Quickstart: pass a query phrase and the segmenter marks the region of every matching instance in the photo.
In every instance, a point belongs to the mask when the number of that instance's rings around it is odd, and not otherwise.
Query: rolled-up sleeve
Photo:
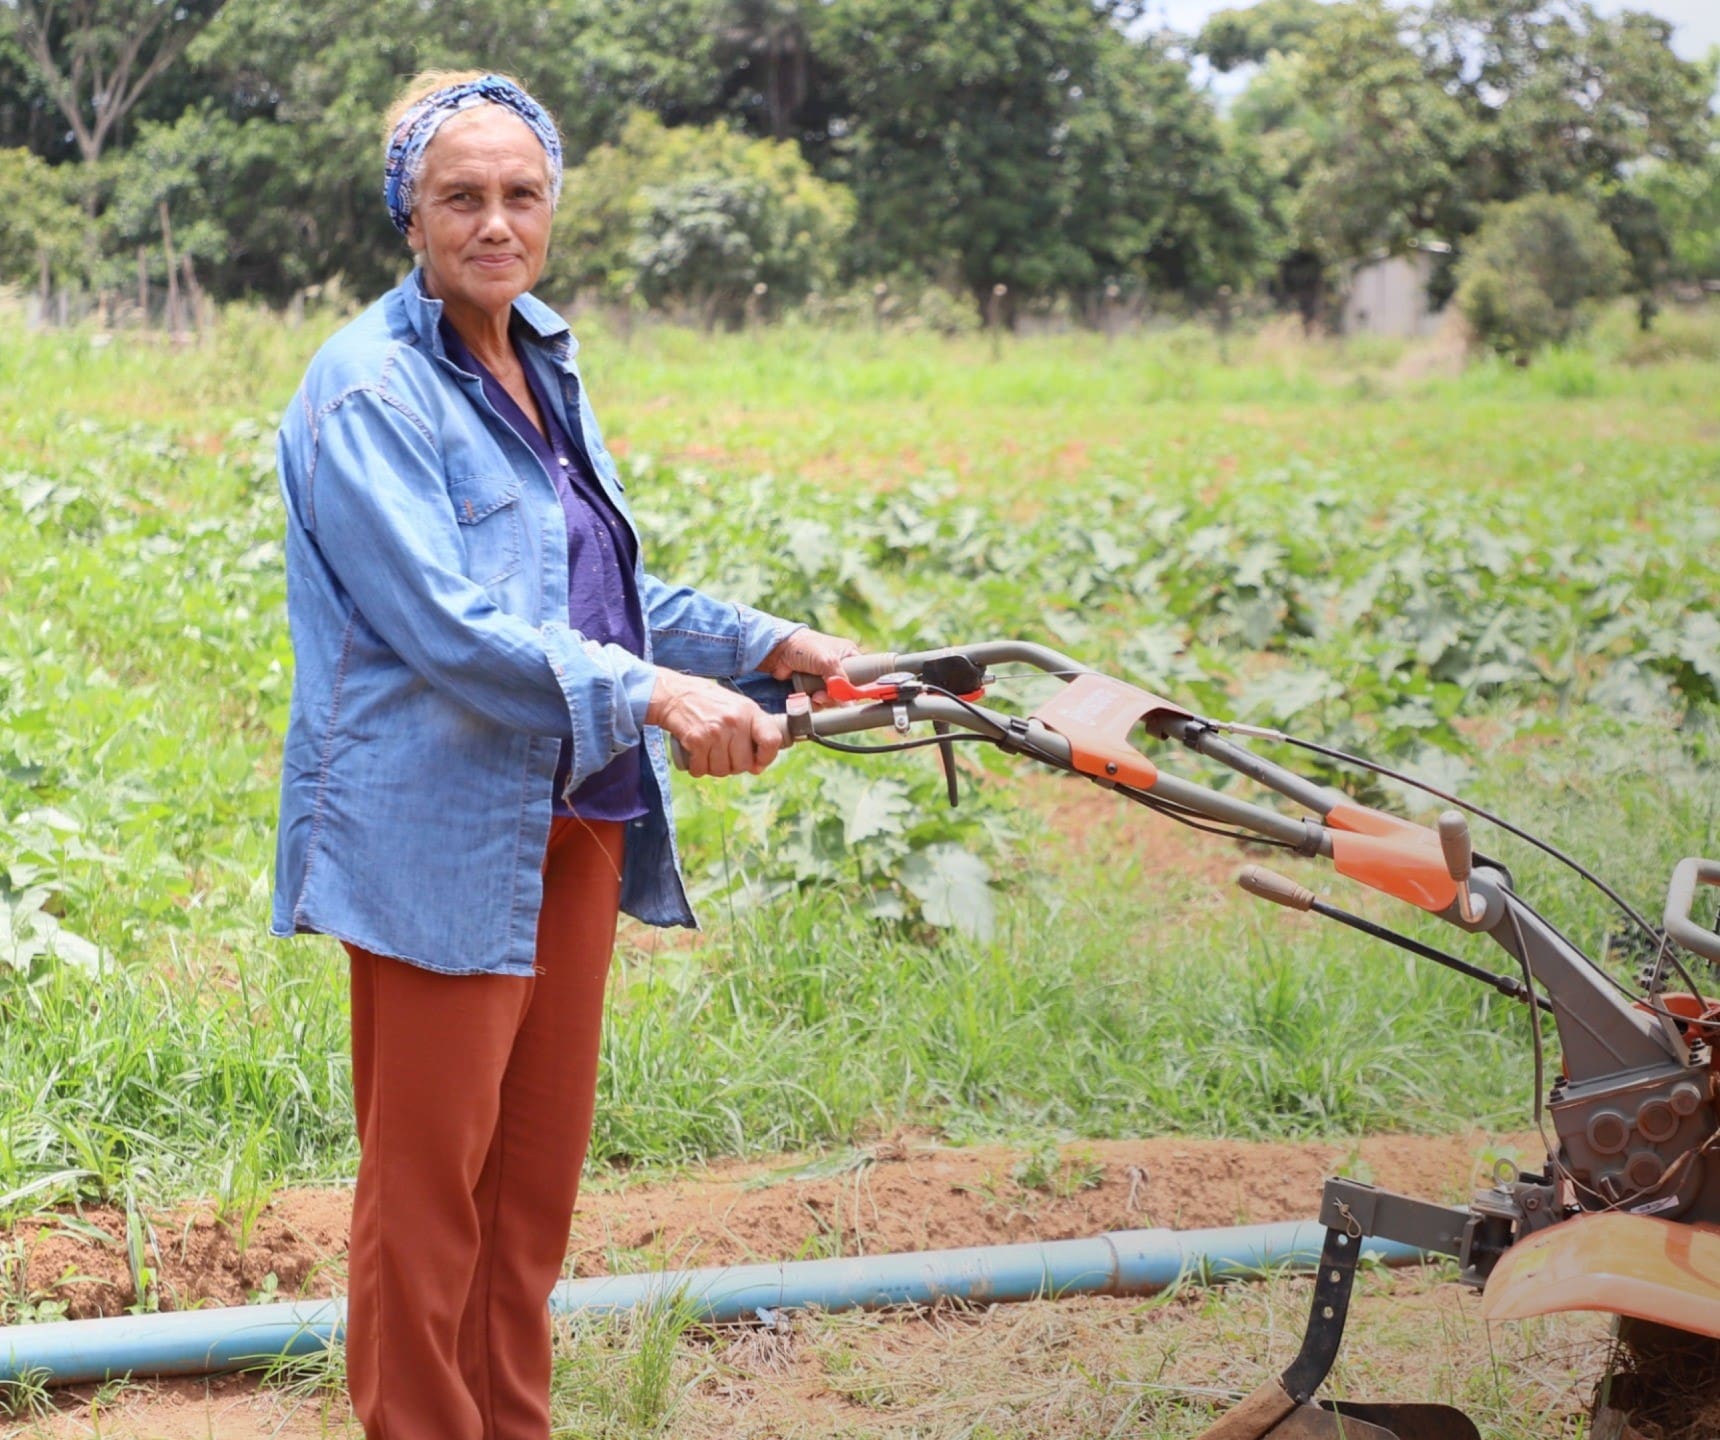
[[[648,698],[656,673],[651,665],[617,646],[589,641],[563,622],[532,623],[499,608],[484,588],[462,573],[463,547],[441,456],[426,423],[395,396],[361,385],[334,399],[317,415],[297,514],[330,571],[375,633],[427,682],[485,718],[517,731],[572,739],[574,774],[590,774],[641,740],[642,696]]]
[[[682,672],[711,678],[734,679],[755,671],[777,644],[806,625],[777,617],[741,604],[719,600],[689,586],[670,586],[647,573],[641,588],[641,603],[656,663]]]

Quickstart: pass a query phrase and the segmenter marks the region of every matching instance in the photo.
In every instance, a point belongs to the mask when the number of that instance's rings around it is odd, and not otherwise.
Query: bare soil
[[[1432,1199],[1454,1200],[1468,1193],[1482,1157],[1504,1145],[1529,1156],[1537,1144],[1530,1134],[1497,1141],[1475,1134],[1445,1137],[1372,1137],[1348,1144],[1266,1144],[1164,1137],[1144,1140],[1070,1142],[1060,1147],[1060,1167],[1035,1188],[1028,1153],[999,1146],[948,1150],[909,1137],[834,1157],[720,1164],[671,1181],[635,1184],[600,1176],[581,1198],[570,1239],[567,1272],[581,1277],[643,1267],[729,1264],[807,1256],[872,1254],[1078,1237],[1115,1229],[1164,1227],[1180,1229],[1309,1218],[1316,1209],[1322,1178],[1336,1169]],[[162,1309],[243,1304],[264,1294],[319,1297],[341,1293],[352,1193],[345,1188],[278,1191],[244,1234],[239,1220],[199,1205],[150,1217],[152,1261]],[[32,1298],[63,1301],[70,1319],[122,1314],[139,1303],[127,1259],[125,1214],[117,1209],[91,1206],[77,1216],[51,1215],[19,1224],[11,1238],[24,1243],[25,1283]]]
[[[1336,1169],[1432,1199],[1460,1199],[1497,1153],[1536,1154],[1532,1135],[1448,1137],[1373,1137],[1349,1144],[1252,1144],[1172,1138],[1063,1144],[1055,1164],[1003,1146],[949,1150],[909,1135],[845,1155],[721,1165],[661,1182],[597,1176],[580,1201],[568,1250],[568,1273],[901,1251],[1091,1235],[1108,1230],[1162,1226],[1182,1229],[1310,1217],[1324,1176]],[[161,1303],[165,1308],[241,1303],[260,1296],[327,1296],[341,1291],[351,1192],[344,1189],[292,1189],[277,1192],[243,1235],[236,1220],[195,1205],[150,1219]],[[62,1436],[219,1437],[348,1433],[344,1405],[329,1400],[287,1414],[280,1396],[243,1379],[139,1384],[107,1398],[85,1387],[61,1393],[58,1411],[0,1433]],[[74,1318],[117,1314],[138,1303],[126,1260],[124,1215],[99,1208],[27,1222],[6,1238],[25,1241],[25,1286],[34,1298],[61,1298]],[[867,1316],[865,1335],[916,1351],[954,1321],[931,1314],[910,1335]],[[817,1366],[769,1403],[817,1409],[833,1392]],[[1131,1312],[1129,1301],[1081,1309],[1098,1329]],[[732,1403],[764,1403],[756,1377],[736,1390]],[[747,1433],[826,1433],[815,1426]],[[723,1388],[714,1380],[698,1391],[707,1400]],[[1271,1331],[1300,1329],[1286,1316]],[[1011,1307],[1064,1312],[1064,1306]]]

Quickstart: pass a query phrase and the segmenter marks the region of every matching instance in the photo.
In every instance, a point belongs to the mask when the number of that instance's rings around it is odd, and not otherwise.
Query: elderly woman
[[[279,466],[287,513],[288,601],[297,668],[284,763],[273,932],[332,934],[350,954],[355,1104],[361,1151],[349,1256],[348,1377],[354,1408],[370,1440],[537,1440],[549,1435],[549,1294],[559,1274],[593,1115],[604,985],[620,908],[653,925],[692,924],[674,845],[663,731],[684,745],[693,775],[757,774],[775,758],[779,733],[754,701],[710,679],[830,673],[854,645],[651,576],[560,317],[528,293],[544,266],[561,179],[561,147],[552,119],[513,81],[494,74],[421,75],[396,102],[387,127],[385,200],[419,263],[401,284],[331,339],[314,359],[280,432]]]

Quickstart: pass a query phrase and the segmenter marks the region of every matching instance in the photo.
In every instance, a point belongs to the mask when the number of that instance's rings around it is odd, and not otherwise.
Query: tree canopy
[[[793,142],[751,138],[728,124],[667,128],[648,111],[634,111],[614,143],[599,146],[566,176],[548,279],[553,288],[639,294],[644,300],[681,303],[730,324],[740,317],[757,285],[777,303],[797,301],[835,279],[840,248],[853,219],[853,199],[846,189],[816,177]]]
[[[34,79],[63,116],[85,161],[97,161],[114,129],[124,121],[153,82],[178,59],[193,38],[216,17],[226,0],[0,0],[0,11],[11,20],[13,42],[30,64]]]
[[[1456,300],[1478,335],[1498,351],[1523,360],[1543,345],[1565,341],[1586,321],[1589,304],[1615,294],[1625,281],[1628,265],[1625,252],[1593,204],[1577,196],[1542,194],[1529,195],[1491,210],[1461,264]]]
[[[1616,222],[1638,289],[1653,284],[1670,243],[1655,215],[1614,198],[1633,169],[1649,161],[1698,164],[1713,142],[1714,68],[1681,60],[1670,47],[1671,26],[1639,11],[1603,16],[1583,0],[1435,0],[1424,9],[1401,9],[1378,0],[1264,0],[1251,8],[1218,13],[1205,26],[1195,44],[1222,70],[1249,63],[1261,67],[1236,107],[1236,124],[1266,156],[1285,231],[1284,286],[1305,292],[1350,262],[1431,239],[1459,244],[1479,228],[1489,207],[1533,195],[1587,194]]]
[[[33,243],[9,268],[36,272],[45,252],[55,272],[99,288],[134,270],[137,247],[159,246],[163,218],[211,291],[276,300],[337,274],[358,294],[380,291],[409,263],[378,201],[382,112],[402,80],[426,66],[492,66],[514,72],[558,115],[567,143],[569,186],[550,281],[733,313],[736,296],[761,283],[782,300],[895,278],[964,291],[1007,320],[1019,307],[1059,303],[1090,312],[1097,296],[1141,295],[1156,305],[1194,304],[1260,286],[1317,317],[1356,262],[1435,239],[1461,249],[1495,207],[1535,194],[1586,196],[1626,251],[1633,288],[1700,269],[1709,244],[1715,70],[1676,57],[1666,22],[1632,11],[1603,16],[1584,0],[1436,0],[1408,9],[1379,0],[1273,0],[1217,14],[1192,38],[1145,30],[1128,0],[369,0],[0,0],[0,142],[34,158],[4,172],[84,214],[76,243]],[[1194,58],[1250,76],[1226,115],[1195,82]]]

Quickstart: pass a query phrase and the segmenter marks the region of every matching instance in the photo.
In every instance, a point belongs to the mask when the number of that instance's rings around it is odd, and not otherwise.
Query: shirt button
[[[565,455],[560,455],[558,458],[560,466],[566,468],[570,466],[570,459]]]

